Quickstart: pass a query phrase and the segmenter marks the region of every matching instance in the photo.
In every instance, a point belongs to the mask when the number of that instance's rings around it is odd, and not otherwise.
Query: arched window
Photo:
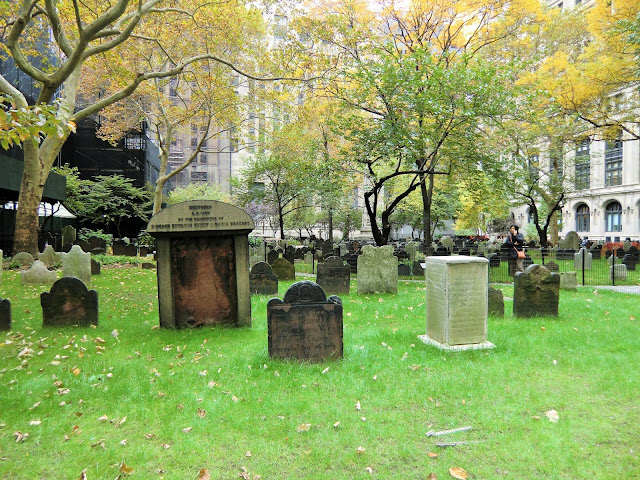
[[[590,209],[586,204],[582,204],[577,208],[576,213],[576,232],[588,232],[590,229]]]
[[[606,232],[618,232],[622,231],[622,208],[620,203],[614,201],[608,204],[606,208],[605,212]]]

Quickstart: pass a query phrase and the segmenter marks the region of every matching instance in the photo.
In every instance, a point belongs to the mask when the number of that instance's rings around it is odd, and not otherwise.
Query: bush
[[[89,238],[94,237],[100,238],[106,241],[108,246],[111,246],[113,243],[113,235],[107,234],[100,230],[92,230],[88,228],[81,228],[78,233],[78,237],[80,240],[89,241]]]

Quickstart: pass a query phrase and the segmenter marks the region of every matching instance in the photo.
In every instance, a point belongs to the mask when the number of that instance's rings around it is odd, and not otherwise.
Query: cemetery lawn
[[[513,319],[509,300],[504,318],[489,317],[489,340],[497,345],[494,350],[450,353],[424,345],[416,338],[425,332],[424,283],[400,280],[398,295],[357,295],[354,281],[350,296],[344,296],[344,359],[319,365],[269,360],[267,351],[266,296],[252,297],[252,328],[169,331],[158,329],[158,308],[155,272],[132,266],[107,266],[92,284],[99,294],[100,323],[97,328],[43,329],[39,295],[46,287],[20,286],[19,271],[3,271],[0,296],[12,302],[13,330],[0,335],[0,479],[79,479],[84,469],[87,480],[123,478],[201,479],[231,479],[399,479],[452,478],[449,468],[462,467],[471,479],[595,479],[640,478],[639,436],[640,412],[640,296],[583,288],[575,292],[562,291],[558,318]],[[435,437],[426,433],[472,425],[471,430]],[[471,442],[460,446],[437,447],[438,442]],[[292,282],[280,285],[280,298]],[[513,288],[499,285],[509,297]]]

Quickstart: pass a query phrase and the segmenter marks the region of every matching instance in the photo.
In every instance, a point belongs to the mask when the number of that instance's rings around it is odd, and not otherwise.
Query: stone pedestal
[[[218,201],[199,200],[179,203],[166,208],[154,215],[148,225],[147,232],[157,239],[157,265],[160,326],[166,328],[181,328],[201,326],[251,326],[251,304],[249,284],[249,254],[248,235],[255,226],[250,216],[238,207]]]
[[[426,258],[425,272],[426,278],[426,298],[427,312],[426,335],[418,337],[425,343],[447,350],[464,350],[494,348],[493,344],[487,341],[488,299],[488,259],[473,257],[439,257],[435,256]]]

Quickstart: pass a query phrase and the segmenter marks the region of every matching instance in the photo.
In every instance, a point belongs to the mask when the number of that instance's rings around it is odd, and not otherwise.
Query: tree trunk
[[[553,244],[557,246],[559,238],[558,225],[558,219],[557,217],[558,213],[556,210],[551,217],[551,221],[549,227],[549,233]]]
[[[282,209],[279,209],[278,217],[280,233],[280,237],[283,241],[285,239],[284,226],[284,218],[283,214]]]
[[[329,208],[328,215],[328,220],[329,240],[333,242],[333,212],[331,208]]]
[[[428,177],[428,184],[424,174],[421,174],[420,185],[421,192],[423,203],[423,220],[424,242],[425,247],[431,246],[433,239],[431,227],[431,208],[433,196],[434,178],[434,174],[429,172]]]

